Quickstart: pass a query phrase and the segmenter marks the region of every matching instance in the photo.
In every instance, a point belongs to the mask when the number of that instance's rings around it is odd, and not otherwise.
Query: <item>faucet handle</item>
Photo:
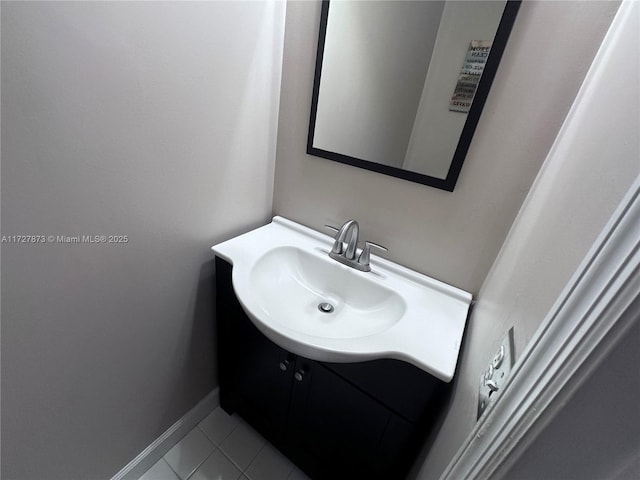
[[[336,237],[336,238],[332,248],[332,252],[339,255],[343,253],[343,245],[341,241],[338,241],[337,236]],[[337,233],[339,232],[339,229],[333,226],[324,224],[326,225],[323,225],[328,229]]]
[[[379,244],[373,243],[375,242],[365,241],[365,249],[368,247],[372,247],[377,248],[384,251],[388,251],[388,248]]]
[[[358,264],[362,265],[362,266],[366,267],[366,271],[370,271],[370,251],[372,247],[380,249],[384,251],[389,251],[386,247],[369,241],[365,241],[365,246],[362,251],[358,259]]]

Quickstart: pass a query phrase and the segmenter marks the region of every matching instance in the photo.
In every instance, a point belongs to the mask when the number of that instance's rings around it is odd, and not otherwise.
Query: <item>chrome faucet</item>
[[[351,219],[344,223],[338,232],[330,255],[333,259],[337,256],[343,256],[348,260],[355,260],[359,234],[359,225],[355,220]],[[349,232],[350,234],[346,250],[344,250],[344,243]]]
[[[386,247],[370,242],[365,242],[365,246],[361,251],[359,256],[357,256],[357,249],[359,233],[359,225],[355,220],[350,219],[339,229],[329,225],[324,225],[328,228],[337,232],[333,246],[329,256],[339,262],[358,270],[367,272],[371,270],[370,263],[370,251],[371,247],[375,247],[387,251]],[[346,250],[344,245],[346,241],[347,245]]]

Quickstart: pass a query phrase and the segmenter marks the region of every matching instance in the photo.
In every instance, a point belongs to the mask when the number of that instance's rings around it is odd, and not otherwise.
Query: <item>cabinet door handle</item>
[[[304,373],[305,373],[304,369],[299,369],[294,375],[295,380],[299,381],[297,382],[302,382],[304,378]]]
[[[279,366],[280,370],[285,371],[287,371],[288,367],[290,362],[288,360],[284,360],[279,363]]]

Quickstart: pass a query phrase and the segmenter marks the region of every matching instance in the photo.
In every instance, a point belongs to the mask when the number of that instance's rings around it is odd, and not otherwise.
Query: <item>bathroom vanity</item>
[[[229,413],[236,412],[302,469],[313,479],[335,480],[339,478],[403,479],[438,414],[450,386],[410,364],[397,360],[383,359],[354,363],[332,363],[315,361],[292,353],[274,344],[259,331],[244,312],[233,291],[231,278],[232,266],[218,256],[216,263],[217,322],[220,395],[221,407]]]
[[[371,271],[359,271],[331,258],[332,238],[278,216],[270,224],[212,247],[216,255],[216,308],[220,399],[221,407],[242,417],[313,479],[403,479],[434,425],[448,397],[472,295],[378,257],[371,257]],[[333,250],[343,244],[334,239]]]

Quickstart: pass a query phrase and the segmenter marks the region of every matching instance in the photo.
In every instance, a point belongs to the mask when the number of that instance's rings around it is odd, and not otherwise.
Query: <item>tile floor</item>
[[[218,407],[184,437],[138,480],[311,480],[298,469],[285,457],[239,417],[235,414],[231,416]]]

